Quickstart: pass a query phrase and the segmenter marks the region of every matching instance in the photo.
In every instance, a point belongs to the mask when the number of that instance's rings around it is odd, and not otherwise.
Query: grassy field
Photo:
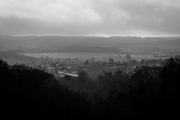
[[[112,58],[116,60],[123,60],[125,58],[126,54],[122,54],[108,53],[20,53],[26,56],[29,56],[37,58],[46,57],[53,58],[51,59],[64,58],[78,58],[83,60],[92,59],[94,56],[95,60],[100,60]],[[138,60],[139,62],[142,59],[159,59],[161,58],[156,58],[152,55],[131,55],[131,58],[134,59]]]

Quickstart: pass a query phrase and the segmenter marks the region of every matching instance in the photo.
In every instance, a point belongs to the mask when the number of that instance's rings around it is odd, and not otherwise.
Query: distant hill
[[[123,37],[119,36],[109,37],[99,37],[93,36],[95,37],[81,36],[2,36],[1,34],[0,39],[0,51],[9,50],[21,49],[30,48],[59,48],[64,45],[70,46],[69,45],[89,46],[113,47],[124,48],[128,48],[147,51],[152,50],[158,51],[161,50],[169,51],[176,50],[180,51],[180,37],[148,37],[144,38],[136,37]]]

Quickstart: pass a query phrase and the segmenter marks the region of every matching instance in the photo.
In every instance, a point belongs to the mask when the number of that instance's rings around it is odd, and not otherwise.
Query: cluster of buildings
[[[114,61],[114,59],[109,59],[109,61],[107,62],[89,62],[88,59],[85,63],[81,64],[64,64],[56,62],[54,63],[45,63],[38,66],[37,68],[50,73],[55,75],[57,77],[65,77],[63,76],[67,75],[75,77],[78,77],[78,73],[81,71],[86,71],[91,78],[96,78],[99,74],[103,74],[105,72],[111,72],[113,73],[119,70],[121,70],[127,73],[129,73],[133,71],[136,67],[137,66],[132,66],[118,62]]]
[[[48,63],[42,64],[38,66],[38,69],[40,69],[53,74],[56,76],[63,77],[66,75],[68,75],[76,77],[78,76],[78,72],[75,68],[75,66],[69,65],[65,65],[55,62],[57,63]]]

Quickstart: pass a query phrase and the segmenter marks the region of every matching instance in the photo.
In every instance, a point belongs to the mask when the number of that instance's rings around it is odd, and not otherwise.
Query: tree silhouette
[[[45,72],[40,70],[28,67],[24,65],[14,65],[10,66],[5,62],[1,60],[0,61],[0,78],[1,76],[0,83],[0,104],[2,112],[2,115],[21,115],[29,116],[33,117],[38,116],[42,118],[46,118],[48,117],[53,118],[57,117],[61,118],[66,116],[71,117],[69,116],[75,117],[82,118],[80,117],[88,116],[90,112],[89,111],[90,104],[87,100],[87,98],[85,94],[79,93],[74,93],[71,89],[71,92],[68,88],[61,85],[59,83],[55,78],[54,75]]]
[[[85,83],[86,79],[88,79],[88,73],[87,73],[84,71],[80,71],[78,75],[78,79],[79,78],[81,82]]]
[[[162,90],[164,93],[165,94],[169,96],[170,97],[176,97],[180,98],[180,94],[179,96],[180,90],[180,80],[179,82],[180,78],[180,55],[179,57],[173,58],[171,58],[167,60],[163,63],[163,66],[161,74],[160,73],[162,80]]]
[[[131,57],[128,53],[126,56],[126,59],[131,60]]]
[[[144,66],[135,70],[132,75],[129,75],[120,70],[114,73],[110,72],[106,72],[98,76],[94,81],[88,77],[87,73],[83,71],[79,72],[78,77],[72,77],[66,76],[63,78],[59,78],[59,83],[53,75],[40,70],[25,66],[26,65],[9,65],[0,59],[0,108],[2,112],[2,115],[14,115],[16,116],[21,115],[32,116],[33,119],[37,116],[45,118],[54,118],[58,117],[58,119],[66,118],[93,119],[158,119],[175,119],[180,118],[178,109],[180,106],[179,102],[180,100],[180,57],[166,59],[162,65],[158,67],[156,66],[150,67]]]

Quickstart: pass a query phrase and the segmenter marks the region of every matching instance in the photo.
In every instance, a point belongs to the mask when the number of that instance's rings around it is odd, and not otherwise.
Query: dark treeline
[[[78,115],[79,118],[84,117],[90,117],[91,111],[91,104],[87,100],[85,94],[68,90],[68,88],[61,85],[56,81],[54,76],[51,74],[43,72],[43,71],[24,66],[25,65],[16,65],[10,66],[5,62],[1,60],[0,63],[0,73],[1,77],[0,82],[0,102],[1,116],[8,117],[18,117],[27,118],[31,117],[34,118],[38,117],[43,118],[55,118],[60,117],[58,118],[66,117],[66,118],[70,117],[74,118]]]
[[[107,72],[99,76],[94,80],[91,79],[86,72],[80,72],[78,77],[76,78],[70,76],[66,76],[63,78],[58,78],[58,82],[53,75],[43,72],[43,71],[27,67],[23,65],[17,65],[9,66],[5,61],[0,61],[0,73],[1,77],[0,82],[0,100],[2,115],[8,115],[21,116],[25,115],[33,118],[37,115],[40,117],[58,117],[86,119],[149,119],[147,120],[156,119],[160,120],[162,119],[171,120],[180,118],[178,110],[180,106],[179,102],[180,100],[180,57],[171,58],[163,62],[161,67],[147,67],[145,66],[135,70],[133,74],[129,75],[118,70],[116,73]]]

